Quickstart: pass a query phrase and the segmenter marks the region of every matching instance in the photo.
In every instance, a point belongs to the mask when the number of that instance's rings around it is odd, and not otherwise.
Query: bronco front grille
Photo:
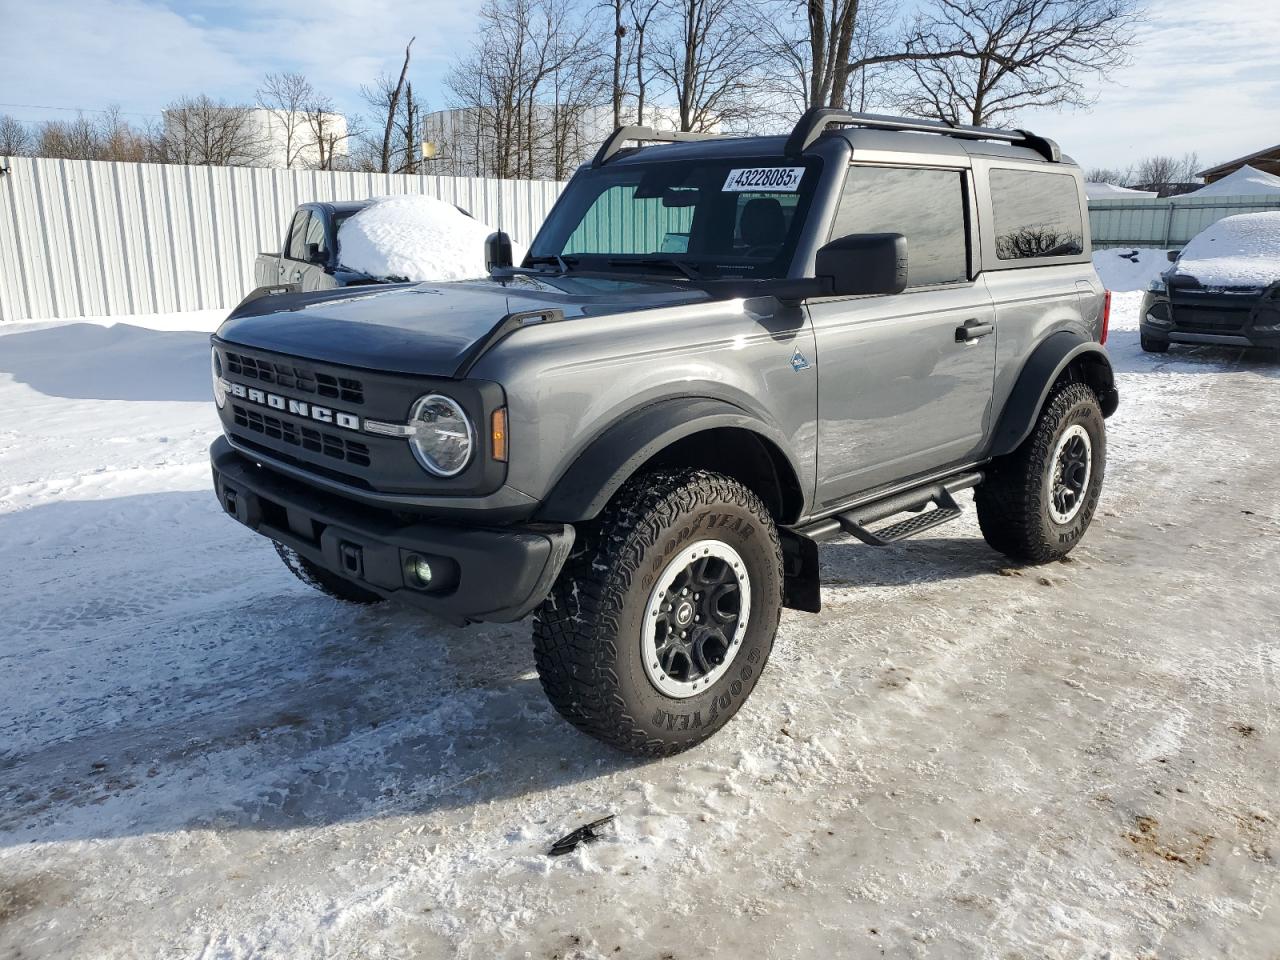
[[[275,417],[237,404],[232,405],[234,421],[236,425],[279,441],[361,467],[368,467],[372,464],[368,445]]]
[[[292,363],[256,358],[243,353],[226,351],[224,355],[228,372],[232,374],[304,393],[331,398],[354,404],[364,404],[364,390],[361,380],[345,377],[339,377],[305,368]]]

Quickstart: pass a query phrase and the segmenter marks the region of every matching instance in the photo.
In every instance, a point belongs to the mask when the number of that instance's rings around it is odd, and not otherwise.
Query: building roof
[[[1242,166],[1253,163],[1254,161],[1271,159],[1280,160],[1280,143],[1248,155],[1223,163],[1199,172],[1197,176],[1204,178],[1220,176]]]
[[[1249,165],[1245,165],[1223,177],[1189,195],[1198,197],[1215,196],[1273,195],[1280,195],[1280,177],[1255,168]]]

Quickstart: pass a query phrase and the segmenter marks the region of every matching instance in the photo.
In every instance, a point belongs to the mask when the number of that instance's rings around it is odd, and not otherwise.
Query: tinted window
[[[854,166],[850,168],[832,234],[833,239],[851,234],[889,232],[903,234],[907,239],[908,286],[917,286],[962,281],[968,277],[965,204],[962,172],[954,171]]]
[[[548,217],[529,251],[532,257],[562,256],[580,261],[582,268],[626,269],[632,259],[636,269],[665,269],[679,276],[679,267],[695,269],[702,277],[785,277],[819,176],[815,160],[762,165],[758,159],[733,160],[625,162],[579,172]]]
[[[1078,190],[1075,178],[1069,175],[1025,170],[993,169],[990,174],[997,256],[1002,260],[1009,260],[1082,254],[1083,250],[1083,229]]]
[[[293,220],[285,253],[286,258],[297,260],[305,260],[305,237],[310,216],[309,210],[298,211]]]

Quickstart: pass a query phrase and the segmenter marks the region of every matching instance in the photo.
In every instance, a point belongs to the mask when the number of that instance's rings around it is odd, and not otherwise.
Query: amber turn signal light
[[[493,459],[500,462],[506,462],[508,458],[507,411],[504,406],[493,411],[491,418],[491,445]]]

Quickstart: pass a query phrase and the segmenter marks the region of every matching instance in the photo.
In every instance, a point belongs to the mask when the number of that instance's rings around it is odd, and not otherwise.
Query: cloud
[[[1098,102],[1089,110],[1067,113],[1039,111],[1019,117],[1020,123],[1055,139],[1083,166],[1124,167],[1147,155],[1198,153],[1203,168],[1280,142],[1280,73],[1270,39],[1280,34],[1280,4],[1273,0],[1239,0],[1218,4],[1196,0],[1152,0],[1144,22],[1134,39],[1132,64],[1096,88]]]
[[[409,0],[371,0],[357,4],[335,0],[205,0],[165,3],[136,0],[45,0],[39,3],[0,0],[6,35],[11,39],[0,67],[1,100],[18,103],[99,109],[115,102],[129,112],[154,114],[178,95],[201,93],[230,100],[249,101],[265,72],[299,71],[349,111],[360,110],[359,87],[383,72],[398,71],[405,43],[416,34],[411,72],[415,88],[436,104],[443,99],[442,81],[455,52],[470,42],[480,0],[413,2]],[[59,114],[10,108],[0,108],[29,119]]]

